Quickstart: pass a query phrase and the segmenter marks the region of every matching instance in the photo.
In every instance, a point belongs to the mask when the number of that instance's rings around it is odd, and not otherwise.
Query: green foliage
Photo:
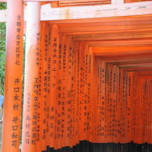
[[[0,2],[0,10],[5,9],[6,9],[6,3]]]
[[[3,86],[4,84],[4,72],[5,58],[5,44],[6,30],[6,24],[4,23],[0,23],[0,95],[3,94],[4,90]],[[0,3],[0,10],[2,9],[6,9],[6,3]]]
[[[4,71],[5,57],[5,39],[6,35],[5,37],[6,33],[5,35],[6,29],[5,23],[0,23],[0,94],[3,94],[3,90],[4,78]]]

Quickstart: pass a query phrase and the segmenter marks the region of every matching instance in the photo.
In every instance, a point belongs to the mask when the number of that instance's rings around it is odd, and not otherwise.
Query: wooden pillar
[[[22,152],[37,152],[41,151],[40,144],[40,86],[41,82],[40,77],[40,70],[41,72],[40,65],[40,3],[38,2],[28,2],[27,7],[27,12],[26,33],[26,43],[25,64],[25,73],[24,94],[23,115],[23,119],[22,140]]]
[[[12,1],[13,0],[9,0],[7,1],[8,13],[7,29],[6,48],[6,55],[5,80],[4,105],[3,125],[2,138],[2,152],[19,152],[20,137],[21,137],[20,133],[21,123],[21,116],[22,94],[22,84],[23,72],[22,74],[23,68],[23,16],[23,2],[22,0],[18,0]]]

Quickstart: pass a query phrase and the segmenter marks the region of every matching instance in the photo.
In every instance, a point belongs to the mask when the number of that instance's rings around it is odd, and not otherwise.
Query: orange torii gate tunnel
[[[77,2],[60,0],[56,1],[34,0],[7,0],[7,31],[5,85],[4,116],[2,138],[2,152],[41,152],[46,151],[48,146],[57,149],[65,147],[73,147],[81,141],[88,141],[94,143],[121,143],[123,144],[133,142],[137,144],[141,144],[145,143],[152,144],[152,50],[152,2],[138,2],[126,1],[125,3],[120,0],[106,1],[80,0]],[[53,8],[49,10],[51,1]],[[25,42],[25,53],[24,50],[24,40]],[[97,6],[100,5],[101,9]]]

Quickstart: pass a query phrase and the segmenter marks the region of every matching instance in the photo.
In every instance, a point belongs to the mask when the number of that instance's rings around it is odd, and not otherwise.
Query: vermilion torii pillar
[[[21,118],[22,96],[22,90],[23,68],[23,17],[23,1],[21,0],[7,0],[8,14],[7,26],[7,30],[6,59],[5,80],[5,92],[4,111],[3,120],[2,143],[2,152],[19,152],[20,139],[21,135],[20,133],[21,123]]]
[[[26,41],[25,62],[25,73],[24,94],[23,115],[22,141],[22,152],[41,152],[40,137],[40,112],[40,96],[41,92],[40,87],[41,83],[40,74],[41,70],[40,57],[41,59],[40,52],[40,2],[28,2],[27,5],[27,10],[26,31]]]

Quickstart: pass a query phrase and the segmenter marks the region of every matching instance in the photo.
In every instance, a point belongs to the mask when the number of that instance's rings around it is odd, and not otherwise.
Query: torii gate
[[[28,102],[31,97],[27,96],[28,92],[34,92],[33,86],[28,84],[34,83],[34,79],[38,76],[39,70],[36,66],[33,60],[36,51],[40,52],[39,51],[40,45],[40,21],[58,20],[60,22],[64,22],[64,20],[82,19],[107,17],[118,16],[127,16],[148,14],[152,14],[152,2],[126,3],[121,0],[112,0],[112,4],[110,4],[99,6],[80,6],[76,8],[73,7],[69,8],[50,8],[49,4],[41,5],[41,2],[46,2],[57,1],[55,0],[7,0],[7,14],[4,10],[2,13],[0,11],[0,21],[6,21],[7,17],[7,42],[6,46],[7,50],[6,64],[5,85],[5,94],[4,111],[4,115],[2,145],[2,152],[19,152],[20,141],[21,137],[21,118],[22,112],[23,72],[23,53],[24,55],[23,46],[23,36],[25,27],[24,26],[24,20],[26,20],[26,49],[25,74],[24,99],[27,103],[23,107],[23,133],[27,126],[26,121],[30,118],[26,117],[25,119],[24,115],[28,110]],[[35,149],[35,146],[28,147],[25,143],[25,138],[23,135],[22,140],[22,152],[38,152],[43,149]],[[24,13],[24,5],[25,1],[27,3],[27,7]],[[42,143],[38,142],[39,146],[40,147]],[[6,2],[6,0],[0,0],[2,2]],[[69,13],[67,17],[67,12]],[[78,12],[81,10],[81,13]],[[35,67],[32,66],[35,65]]]

